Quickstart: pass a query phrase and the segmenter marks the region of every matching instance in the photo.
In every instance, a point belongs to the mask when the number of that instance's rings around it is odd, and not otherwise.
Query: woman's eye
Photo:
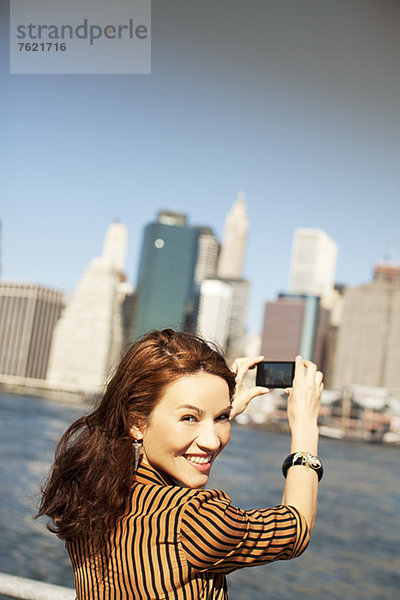
[[[225,413],[221,415],[216,419],[219,421],[229,421],[230,415],[230,413]]]
[[[181,421],[188,422],[196,422],[197,420],[197,418],[193,415],[184,415],[181,419]]]

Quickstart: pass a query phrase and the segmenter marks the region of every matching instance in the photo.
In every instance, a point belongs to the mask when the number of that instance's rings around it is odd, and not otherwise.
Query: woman
[[[78,599],[220,599],[227,598],[225,575],[238,568],[296,557],[305,550],[315,520],[318,482],[322,470],[316,457],[318,439],[317,418],[322,388],[322,375],[313,364],[297,357],[294,383],[288,398],[288,417],[291,430],[291,457],[284,468],[287,477],[281,505],[273,508],[245,511],[234,508],[225,492],[204,489],[214,460],[230,440],[230,420],[243,411],[252,397],[268,390],[258,387],[246,392],[242,387],[243,376],[263,357],[238,360],[234,374],[221,355],[196,336],[167,330],[150,332],[128,349],[97,408],[71,425],[59,442],[54,465],[44,490],[39,515],[48,515],[54,521],[51,529],[66,541],[73,566]]]

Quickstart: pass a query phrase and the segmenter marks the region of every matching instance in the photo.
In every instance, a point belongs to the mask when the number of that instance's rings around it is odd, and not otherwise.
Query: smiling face
[[[148,424],[141,428],[133,427],[131,432],[135,439],[143,439],[143,461],[168,474],[178,485],[195,489],[204,487],[207,482],[212,464],[218,454],[224,449],[230,438],[230,402],[228,385],[222,378],[203,372],[184,376],[167,386],[159,401],[151,413]]]

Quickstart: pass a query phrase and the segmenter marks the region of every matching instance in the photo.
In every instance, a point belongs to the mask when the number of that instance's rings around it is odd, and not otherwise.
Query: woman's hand
[[[244,411],[252,399],[256,396],[268,393],[270,390],[267,388],[259,386],[255,386],[249,389],[244,389],[243,380],[248,370],[253,368],[265,358],[262,356],[255,357],[245,357],[236,359],[230,368],[236,373],[236,390],[232,405],[232,409],[230,417],[231,420]]]
[[[288,420],[292,435],[292,452],[297,451],[308,451],[312,453],[316,452],[316,444],[318,440],[318,433],[317,422],[320,406],[322,392],[324,387],[322,382],[323,376],[322,372],[318,371],[316,366],[312,361],[304,360],[299,355],[296,359],[295,375],[292,388],[285,390],[288,395],[287,410]]]

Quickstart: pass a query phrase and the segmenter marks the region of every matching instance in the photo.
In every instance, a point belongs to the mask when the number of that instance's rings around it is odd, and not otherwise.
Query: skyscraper
[[[219,243],[211,228],[204,226],[196,226],[195,229],[198,235],[198,247],[194,278],[195,285],[200,285],[205,279],[214,277],[216,273],[217,264],[219,249]]]
[[[319,297],[315,296],[284,294],[280,294],[276,301],[266,303],[264,318],[261,352],[267,360],[276,360],[291,361],[295,359],[296,355],[300,354],[306,359],[315,361],[319,368],[323,369],[325,356],[325,340],[329,322],[329,312],[321,306]]]
[[[400,380],[399,376],[400,350],[400,279],[395,276],[389,278],[384,276],[385,269],[378,269],[375,274],[376,279],[370,283],[352,288],[347,288],[344,295],[343,315],[339,329],[336,349],[333,382],[333,387],[338,388],[352,384],[359,384],[371,386],[385,387],[394,395],[400,398]]]
[[[231,319],[233,290],[231,286],[218,279],[206,279],[201,283],[200,300],[197,322],[197,333],[209,341],[214,342],[217,346],[224,350],[228,342],[229,328]]]
[[[294,231],[289,280],[289,292],[295,294],[301,294],[316,295],[324,298],[328,296],[333,292],[335,280],[336,264],[338,248],[336,244],[322,229],[298,228]]]
[[[64,298],[61,292],[31,283],[22,283],[1,281],[0,286],[0,374],[26,378],[42,379],[46,377],[51,341],[55,325],[60,316],[64,303]]]
[[[193,282],[197,253],[197,242],[198,234],[194,228],[187,225],[185,214],[169,211],[160,211],[156,222],[151,223],[145,228],[138,273],[136,306],[133,325],[133,338],[153,329],[161,329],[167,327],[182,329],[194,308],[194,293]]]
[[[210,282],[206,279],[201,286],[199,304],[200,308],[198,316],[197,331],[205,335],[212,340],[218,340],[218,344],[226,349],[230,357],[235,357],[241,354],[246,330],[245,325],[249,283],[242,277],[242,273],[249,223],[246,213],[245,195],[240,191],[231,210],[226,218],[222,243],[215,275],[208,275]],[[219,320],[212,314],[214,309],[219,313]],[[229,324],[226,332],[226,322]]]
[[[235,202],[225,221],[223,236],[217,271],[218,279],[225,285],[230,285],[232,292],[232,299],[227,346],[227,352],[231,358],[241,355],[243,351],[243,346],[246,330],[245,326],[249,284],[242,276],[249,222],[246,212],[245,192],[239,192]]]
[[[113,223],[107,231],[102,256],[93,259],[81,278],[77,288],[67,305],[57,325],[51,350],[48,374],[49,383],[57,387],[72,388],[82,391],[95,392],[104,383],[110,369],[119,357],[123,340],[122,305],[125,295],[125,285],[122,270],[124,265],[127,235],[125,226],[119,223]]]
[[[235,358],[243,354],[246,331],[246,317],[249,288],[249,282],[244,279],[213,278],[204,280],[201,285],[196,329],[199,334],[218,344],[222,349],[226,350],[230,358]]]
[[[232,291],[232,300],[227,347],[227,353],[230,358],[236,358],[243,355],[246,331],[246,323],[247,307],[250,285],[248,280],[241,278],[234,279],[220,278],[220,281],[231,287]]]
[[[107,230],[104,242],[102,255],[104,262],[112,266],[118,273],[123,273],[125,266],[127,242],[127,230],[125,226],[118,222],[114,222]]]
[[[236,200],[226,219],[225,224],[221,249],[218,265],[218,269],[217,273],[219,278],[237,279],[242,277],[243,263],[244,261],[249,223],[246,213],[246,209],[245,196],[244,192],[239,192]]]

